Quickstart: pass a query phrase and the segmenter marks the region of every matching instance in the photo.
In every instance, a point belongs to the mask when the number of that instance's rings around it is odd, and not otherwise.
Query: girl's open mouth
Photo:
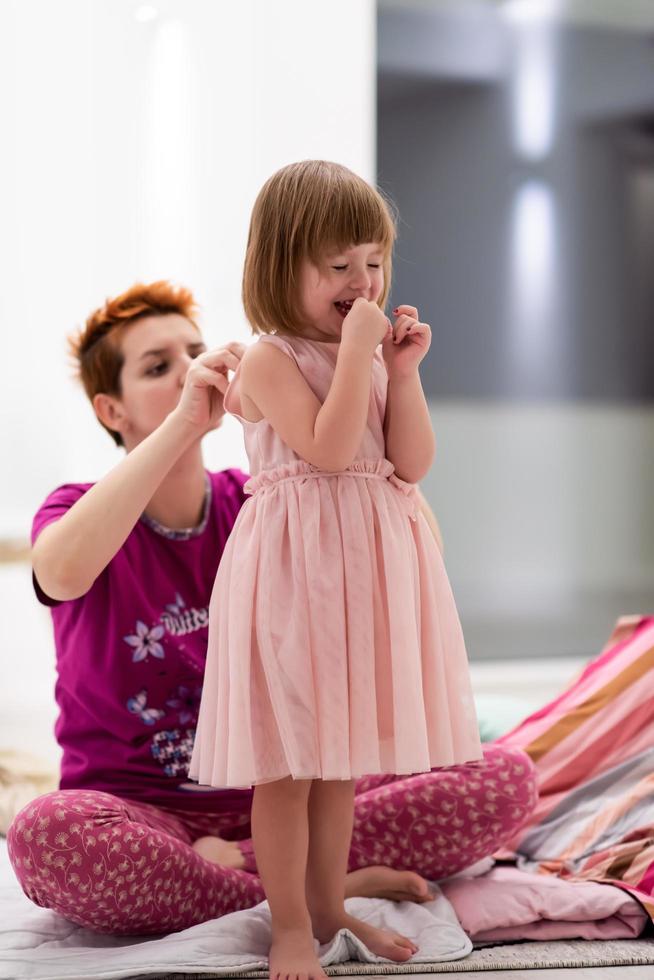
[[[353,304],[354,300],[345,300],[341,301],[336,301],[334,304],[339,312],[344,318],[349,312]]]

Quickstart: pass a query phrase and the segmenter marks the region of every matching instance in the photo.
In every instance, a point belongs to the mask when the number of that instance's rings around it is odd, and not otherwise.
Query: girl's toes
[[[393,935],[391,941],[392,944],[385,955],[397,961],[404,961],[410,958],[415,951],[413,945],[405,937]]]

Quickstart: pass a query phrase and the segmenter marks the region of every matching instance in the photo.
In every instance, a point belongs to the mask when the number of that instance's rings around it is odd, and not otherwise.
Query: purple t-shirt
[[[204,512],[200,525],[189,532],[170,531],[142,516],[123,545],[84,597],[62,602],[51,600],[34,580],[38,600],[51,607],[57,660],[56,700],[60,711],[54,732],[63,751],[60,788],[96,788],[138,801],[202,812],[241,809],[250,805],[252,790],[213,790],[188,782],[187,775],[197,720],[207,649],[208,605],[220,557],[242,504],[247,498],[242,489],[248,477],[239,470],[208,473]],[[67,484],[51,492],[35,516],[32,529],[32,542],[46,526],[63,515],[93,484]]]

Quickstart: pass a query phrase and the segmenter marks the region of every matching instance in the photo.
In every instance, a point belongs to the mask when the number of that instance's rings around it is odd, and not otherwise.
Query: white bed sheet
[[[267,903],[198,925],[184,931],[161,937],[121,938],[104,936],[79,927],[52,912],[37,907],[23,895],[9,863],[5,839],[0,839],[0,979],[6,980],[117,980],[121,978],[156,976],[179,973],[236,976],[248,971],[267,969],[267,953],[270,941],[270,921]],[[436,900],[423,905],[359,898],[348,899],[346,905],[349,912],[376,925],[395,929],[411,937],[419,945],[419,952],[410,960],[411,964],[461,959],[472,951],[472,943],[463,931],[449,902],[438,892]],[[341,930],[330,943],[319,947],[319,957],[323,966],[350,961],[388,963],[371,953],[348,930]]]

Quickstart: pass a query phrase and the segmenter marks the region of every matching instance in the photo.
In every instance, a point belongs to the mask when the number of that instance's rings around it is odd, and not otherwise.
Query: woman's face
[[[110,400],[112,409],[116,414],[108,424],[120,432],[128,451],[144,439],[161,424],[178,403],[188,368],[193,359],[207,349],[198,330],[188,319],[178,314],[144,316],[126,329],[120,340],[124,361],[120,376],[121,396],[95,396]]]
[[[361,297],[369,301],[377,301],[384,291],[384,249],[377,242],[353,246],[341,252],[326,253],[318,266],[305,259],[300,265],[300,305],[310,327],[303,332],[305,336],[319,340],[340,340],[342,323],[355,299]]]

